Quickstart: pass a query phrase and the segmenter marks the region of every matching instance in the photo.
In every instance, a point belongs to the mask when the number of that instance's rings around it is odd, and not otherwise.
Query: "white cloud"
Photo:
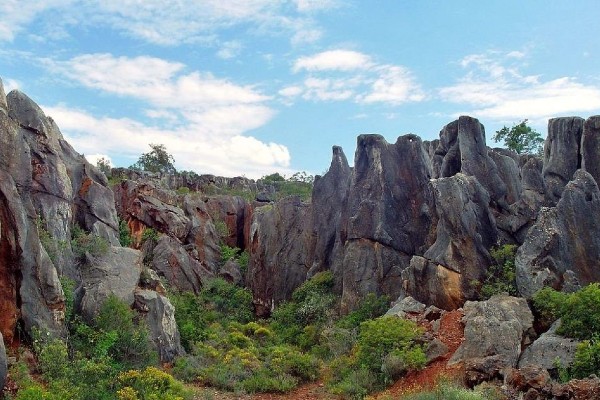
[[[338,49],[323,52],[297,59],[291,70],[296,73],[306,71],[309,75],[300,83],[289,86],[281,90],[279,94],[288,97],[287,101],[301,93],[304,99],[319,101],[337,101],[352,100],[359,103],[383,103],[391,105],[396,105],[407,102],[418,102],[425,99],[425,94],[411,72],[405,67],[399,65],[379,64],[374,61],[371,56],[352,50]]]
[[[97,162],[101,159],[103,159],[109,163],[107,164],[111,167],[115,167],[115,166],[111,158],[106,154],[85,154],[85,159],[86,157],[87,161],[93,165],[97,165]]]
[[[278,94],[285,97],[295,97],[301,94],[304,90],[301,86],[297,86],[296,85],[292,86],[289,86],[279,90]]]
[[[360,101],[366,103],[377,103],[400,104],[406,102],[418,102],[425,99],[425,95],[418,84],[417,84],[409,70],[401,66],[386,65],[377,68],[379,76],[371,86],[371,90],[368,94],[358,97]]]
[[[230,42],[225,42],[217,53],[217,56],[222,59],[231,59],[236,57],[240,54],[242,47],[241,43],[238,41],[228,41]]]
[[[350,50],[330,50],[310,56],[302,57],[294,62],[293,71],[296,72],[303,70],[312,71],[325,71],[329,70],[344,71],[349,71],[353,70],[366,69],[370,68],[373,64],[370,57],[362,53]]]
[[[12,79],[7,79],[2,81],[4,88],[6,94],[13,90],[19,89],[23,86],[22,85],[19,81]]]
[[[13,40],[16,34],[31,31],[30,37],[36,40],[58,39],[69,34],[65,27],[74,26],[94,26],[109,27],[121,33],[150,43],[169,46],[185,43],[197,43],[213,45],[219,42],[219,32],[235,26],[243,26],[251,33],[271,34],[276,33],[286,33],[294,43],[316,41],[321,35],[321,30],[315,26],[315,20],[310,16],[309,12],[326,10],[340,6],[336,0],[293,0],[278,1],[266,0],[192,0],[188,1],[168,0],[3,0],[0,4],[0,40]],[[35,29],[27,29],[35,23]],[[290,2],[293,6],[293,12],[289,6]],[[53,12],[50,18],[48,12]]]
[[[466,69],[466,75],[455,84],[438,89],[441,99],[453,103],[471,105],[471,110],[460,112],[502,121],[517,121],[522,119],[539,120],[569,114],[594,112],[600,108],[600,86],[582,84],[574,77],[562,77],[546,79],[538,75],[525,75],[520,72],[521,67],[513,62],[522,58],[520,53],[516,57],[513,51],[506,54],[493,52],[467,56],[459,64]]]
[[[339,7],[339,1],[333,0],[294,0],[298,11],[301,12],[310,12],[324,10]]]
[[[100,153],[133,157],[145,151],[149,143],[163,143],[175,157],[178,169],[192,169],[200,173],[212,173],[230,176],[245,173],[252,177],[258,177],[270,172],[287,170],[290,162],[290,154],[285,146],[274,143],[264,143],[248,135],[248,131],[261,127],[273,118],[275,111],[265,103],[270,99],[251,86],[241,86],[226,79],[218,78],[209,73],[197,71],[187,72],[185,65],[151,57],[115,57],[109,54],[90,54],[76,57],[66,62],[45,61],[53,70],[86,87],[121,96],[138,99],[148,104],[148,109],[141,111],[153,120],[151,125],[133,119],[123,118],[98,117],[81,110],[74,110],[67,107],[47,107],[47,113],[52,115],[79,152],[94,154]]]
[[[53,118],[61,129],[67,140],[80,152],[87,154],[109,154],[130,159],[130,163],[135,162],[139,155],[147,151],[149,143],[160,143],[165,145],[169,153],[173,154],[178,169],[193,170],[199,173],[209,173],[226,176],[234,176],[244,173],[247,177],[255,178],[277,171],[289,173],[290,154],[285,146],[273,143],[264,143],[255,138],[238,134],[232,134],[233,130],[219,135],[205,130],[206,125],[199,125],[194,121],[189,121],[185,126],[169,129],[146,125],[138,121],[126,118],[96,117],[82,110],[71,109],[63,106],[51,107],[43,106],[45,113]]]

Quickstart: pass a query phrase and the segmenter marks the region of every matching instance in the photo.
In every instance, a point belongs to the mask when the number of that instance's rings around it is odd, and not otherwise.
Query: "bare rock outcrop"
[[[423,253],[432,240],[431,226],[435,216],[433,194],[429,182],[431,175],[431,163],[420,138],[414,135],[400,136],[394,145],[387,143],[383,137],[378,135],[362,135],[358,137],[354,170],[348,196],[348,214],[347,235],[343,265],[343,281],[342,304],[344,308],[350,309],[356,306],[361,297],[371,292],[397,297],[401,290],[401,272],[409,266],[411,255]]]
[[[544,333],[525,349],[521,355],[517,367],[522,368],[529,365],[534,365],[549,370],[553,370],[557,369],[557,361],[561,367],[568,367],[573,362],[577,345],[579,344],[579,341],[561,336],[555,333],[560,325],[560,321],[556,321],[547,332]]]
[[[593,177],[587,172],[579,169],[571,180],[566,186],[556,207],[542,208],[535,223],[531,228],[525,242],[518,250],[516,258],[517,282],[519,292],[523,295],[529,297],[544,286],[551,286],[558,290],[568,286],[571,290],[600,280],[600,191]]]
[[[584,123],[581,141],[581,168],[590,173],[595,179],[596,183],[600,185],[600,115],[596,115],[588,118]]]
[[[533,316],[525,299],[502,295],[496,295],[486,301],[467,301],[464,306],[465,339],[448,363],[464,362],[471,359],[486,359],[492,357],[499,357],[497,364],[501,367],[516,367],[523,345],[528,339],[533,328]]]
[[[139,281],[142,268],[141,253],[137,250],[119,247],[111,247],[106,255],[95,258],[88,254],[81,270],[81,285],[76,292],[77,303],[76,307],[86,321],[93,322],[105,301],[111,296],[115,296],[130,306],[134,304],[134,293]]]
[[[158,350],[159,356],[161,362],[172,362],[178,356],[186,354],[180,342],[180,336],[175,319],[175,308],[168,299],[154,291],[148,290],[137,290],[135,293],[135,309],[141,313],[148,326],[152,340]]]
[[[302,203],[298,197],[288,197],[274,204],[257,208],[254,212],[249,238],[249,244],[250,258],[248,268],[248,285],[252,291],[257,315],[262,316],[268,315],[274,306],[284,300],[289,299],[294,289],[306,280],[310,264],[307,259],[308,235],[309,229],[307,229],[310,208],[308,204]]]
[[[575,117],[551,118],[548,123],[548,135],[544,145],[544,154],[543,177],[547,197],[555,203],[560,199],[563,190],[577,169],[581,168],[580,146],[584,122],[583,118]]]

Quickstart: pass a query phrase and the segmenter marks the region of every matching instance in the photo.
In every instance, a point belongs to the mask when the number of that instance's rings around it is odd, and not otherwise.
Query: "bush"
[[[499,400],[505,397],[501,397],[497,390],[491,389],[486,390],[482,389],[470,390],[454,384],[444,382],[439,384],[433,389],[400,397],[400,400],[482,400]]]
[[[142,233],[141,242],[143,243],[147,241],[151,241],[151,242],[155,243],[158,241],[159,237],[159,232],[152,228],[145,228],[143,232]]]
[[[119,240],[122,247],[129,247],[132,245],[133,241],[131,235],[131,234],[127,221],[123,220],[119,220]]]
[[[516,245],[504,245],[499,247],[495,247],[490,250],[490,254],[494,262],[487,270],[485,279],[481,287],[481,298],[488,299],[496,294],[507,293],[512,296],[518,296],[518,292],[516,282],[516,275],[515,258],[517,247]]]
[[[543,317],[551,319],[561,318],[561,324],[557,332],[562,335],[575,338],[582,340],[591,339],[595,333],[600,332],[600,283],[593,283],[574,293],[561,293],[547,287],[535,294],[533,299],[534,305]]]
[[[567,373],[570,378],[574,378],[581,379],[586,378],[593,374],[598,375],[600,374],[600,339],[596,335],[590,340],[586,340],[580,343],[577,347],[573,363],[571,365],[567,370]]]
[[[427,361],[422,346],[416,344],[416,340],[422,334],[422,330],[412,321],[390,316],[386,316],[361,323],[357,343],[356,364],[373,372],[381,383],[388,383],[409,370],[422,368]],[[386,371],[386,359],[388,366]]]
[[[83,258],[86,253],[94,257],[100,257],[105,255],[108,253],[110,246],[109,242],[105,239],[91,233],[86,233],[83,229],[76,225],[72,229],[72,235],[71,246],[74,254],[79,258]]]
[[[337,321],[336,326],[343,328],[356,328],[363,322],[367,320],[376,318],[384,314],[389,309],[390,301],[388,296],[378,296],[373,293],[369,293],[361,302],[357,309],[342,317]]]
[[[129,370],[118,375],[117,380],[118,396],[119,400],[183,400],[191,397],[191,393],[179,382],[175,380],[172,376],[154,367],[148,367],[142,371],[134,370]]]

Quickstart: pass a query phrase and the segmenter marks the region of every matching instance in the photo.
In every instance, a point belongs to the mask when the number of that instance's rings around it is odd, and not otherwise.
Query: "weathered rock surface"
[[[220,252],[219,243],[220,239],[212,219],[209,213],[205,202],[199,198],[188,195],[184,197],[183,203],[183,207],[185,214],[190,220],[189,232],[185,242],[193,247],[191,254],[193,258],[205,265],[208,270],[215,271],[220,260]]]
[[[0,393],[4,386],[8,371],[8,366],[6,352],[3,338],[0,332]],[[0,95],[4,94],[0,90]],[[1,87],[1,80],[0,82],[0,89]]]
[[[581,168],[580,146],[584,120],[578,117],[550,118],[548,125],[548,135],[544,147],[544,156],[543,177],[547,195],[550,200],[554,202],[559,201],[563,189],[570,180],[577,169]]]
[[[590,174],[582,170],[578,170],[571,181],[567,184],[556,207],[542,208],[535,223],[531,228],[525,242],[518,250],[516,258],[517,282],[519,291],[522,295],[530,297],[545,285],[561,290],[567,281],[571,287],[582,286],[600,280],[600,192],[594,179]]]
[[[137,290],[135,293],[135,309],[141,312],[149,328],[152,340],[158,350],[161,362],[172,362],[175,357],[185,354],[184,350],[180,343],[180,336],[175,319],[175,308],[167,298],[153,291],[147,290]]]
[[[412,254],[421,254],[432,241],[431,225],[435,217],[433,194],[429,182],[432,173],[430,161],[420,138],[414,135],[400,136],[395,144],[389,144],[380,135],[362,135],[358,137],[354,171],[348,196],[348,212],[347,236],[343,267],[342,305],[347,308],[355,307],[360,298],[370,292],[398,297],[401,290],[401,271],[408,267]]]
[[[464,306],[465,340],[450,359],[449,363],[455,363],[472,359],[485,359],[491,357],[497,357],[499,367],[516,367],[522,348],[522,344],[528,339],[533,323],[533,316],[525,299],[502,295],[496,295],[486,301],[467,301]]]
[[[76,306],[85,320],[89,322],[93,321],[105,301],[112,295],[129,305],[134,303],[134,293],[139,281],[142,267],[142,261],[140,252],[133,249],[118,247],[111,247],[106,255],[96,258],[88,256],[81,270],[81,284],[76,293],[76,298],[80,300]]]
[[[324,176],[315,177],[312,196],[312,226],[309,251],[309,259],[312,259],[312,265],[309,272],[311,276],[320,271],[331,270],[334,276],[336,291],[341,293],[343,272],[342,268],[344,243],[347,237],[346,227],[347,221],[346,215],[348,194],[352,172],[342,148],[334,145],[332,161],[328,171]]]
[[[179,290],[186,291],[191,291],[198,293],[206,280],[211,278],[215,275],[203,266],[202,263],[192,257],[184,248],[178,240],[167,235],[161,235],[156,244],[150,251],[146,258],[151,260],[150,267],[158,273],[158,275],[164,277],[169,284]]]
[[[265,316],[269,314],[273,306],[290,297],[294,289],[307,279],[307,273],[310,267],[307,257],[306,249],[308,244],[307,225],[309,218],[309,205],[303,203],[296,197],[288,197],[270,206],[261,207],[255,210],[249,238],[249,245],[250,257],[248,269],[248,284],[254,295],[255,310],[259,316]]]
[[[534,365],[549,370],[553,370],[557,368],[557,359],[561,367],[568,367],[573,361],[578,341],[573,339],[563,337],[555,333],[559,326],[560,321],[556,321],[549,330],[541,335],[528,347],[524,351],[521,355],[517,367],[522,368],[529,365]]]
[[[596,183],[600,185],[600,115],[596,115],[588,118],[584,123],[581,141],[581,168],[590,173],[595,179]]]

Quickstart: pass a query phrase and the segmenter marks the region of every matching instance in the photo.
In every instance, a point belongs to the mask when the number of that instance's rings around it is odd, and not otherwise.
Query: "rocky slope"
[[[0,82],[0,331],[4,345],[13,346],[20,340],[17,331],[29,336],[35,328],[59,336],[64,334],[65,297],[61,277],[76,281],[75,308],[88,319],[93,319],[101,302],[112,293],[138,309],[147,321],[164,361],[182,352],[173,318],[173,307],[161,293],[160,277],[177,289],[197,292],[208,278],[219,275],[234,281],[243,281],[252,290],[257,313],[265,317],[300,284],[319,271],[332,270],[344,310],[352,310],[367,293],[386,294],[393,298],[410,296],[424,303],[448,310],[464,307],[468,313],[486,312],[470,301],[478,297],[478,287],[491,263],[490,247],[500,244],[517,244],[517,281],[520,294],[527,298],[544,285],[570,291],[600,279],[600,192],[598,188],[600,149],[600,116],[550,119],[543,157],[520,155],[504,149],[486,148],[484,127],[474,118],[463,116],[442,128],[438,140],[427,142],[412,134],[399,137],[394,144],[377,135],[359,135],[352,168],[341,148],[335,146],[329,172],[315,178],[311,201],[304,202],[294,196],[273,202],[277,188],[265,182],[187,173],[157,175],[116,168],[111,173],[111,182],[65,141],[58,127],[31,99],[16,90],[5,96]],[[71,242],[76,226],[106,241],[111,246],[103,256],[78,255]],[[250,252],[247,271],[234,262],[222,264],[220,247],[224,244]],[[119,245],[119,219],[125,221],[134,238],[133,250]],[[530,322],[506,327],[507,336],[527,338]],[[230,194],[254,192],[252,201]],[[517,363],[519,352],[508,356],[511,368]],[[177,194],[179,188],[192,189],[192,194]]]

